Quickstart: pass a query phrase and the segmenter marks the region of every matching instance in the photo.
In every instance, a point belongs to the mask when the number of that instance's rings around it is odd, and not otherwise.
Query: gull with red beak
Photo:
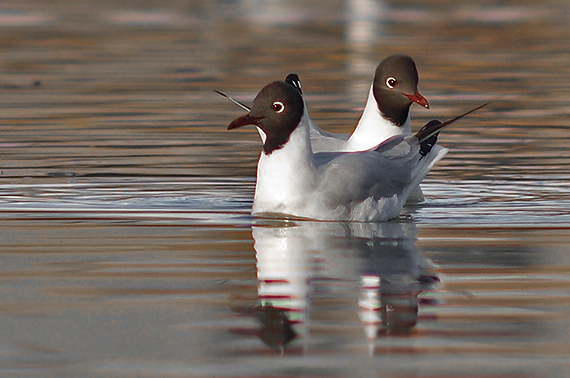
[[[324,131],[309,118],[312,148],[314,152],[340,152],[363,151],[376,146],[393,135],[411,135],[410,107],[414,102],[428,109],[429,104],[426,98],[420,94],[418,88],[419,78],[415,63],[411,57],[404,55],[392,55],[382,61],[377,67],[364,110],[352,134],[332,133]],[[292,73],[286,77],[285,82],[295,87],[302,96],[301,82],[297,74]],[[251,107],[215,89],[215,92],[225,97],[243,109],[249,111]]]
[[[374,147],[391,137],[395,135],[412,135],[410,109],[412,104],[416,103],[429,110],[429,104],[427,100],[418,90],[419,77],[414,59],[406,55],[392,55],[383,60],[377,67],[364,110],[352,135],[326,132],[317,126],[310,118],[311,143],[314,152],[355,151],[363,151]],[[425,200],[420,186],[410,195],[409,202],[416,203]],[[285,81],[295,86],[301,93],[301,84],[299,78],[296,74],[290,74]]]
[[[314,152],[351,151],[363,151],[376,146],[390,137],[396,135],[411,135],[411,128],[410,107],[414,102],[429,110],[429,104],[427,100],[418,90],[419,77],[415,62],[411,57],[404,55],[392,55],[383,60],[378,66],[368,95],[367,103],[355,129],[351,135],[330,133],[321,129],[311,121],[311,141]],[[296,74],[290,74],[285,80],[301,91],[300,80]]]
[[[290,216],[323,220],[352,221],[385,221],[397,216],[411,193],[427,174],[433,165],[445,155],[446,149],[435,147],[440,129],[464,115],[447,122],[432,121],[413,136],[396,135],[373,149],[357,152],[313,153],[310,132],[310,121],[302,95],[295,87],[285,82],[278,81],[265,86],[256,97],[250,112],[230,123],[229,130],[248,125],[255,125],[262,136],[263,148],[258,162],[256,187],[252,213],[256,215],[283,214]]]

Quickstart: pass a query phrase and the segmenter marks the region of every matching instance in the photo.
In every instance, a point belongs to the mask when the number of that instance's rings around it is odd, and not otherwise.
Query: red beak
[[[243,116],[238,118],[231,122],[229,126],[228,125],[228,130],[230,130],[248,125],[254,125],[259,126],[259,121],[265,117],[256,117],[249,115],[251,114],[247,114]]]
[[[428,109],[430,108],[429,104],[426,98],[418,92],[417,91],[412,95],[411,95],[403,93],[402,94],[407,97],[412,101]]]

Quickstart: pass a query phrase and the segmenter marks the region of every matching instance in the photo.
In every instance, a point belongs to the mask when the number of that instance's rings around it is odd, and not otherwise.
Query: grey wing
[[[340,134],[327,132],[319,128],[311,119],[310,126],[310,135],[312,148],[315,153],[321,152],[332,151],[340,151],[344,146],[346,142],[350,136],[349,134]]]
[[[419,155],[411,150],[408,153],[390,157],[375,151],[369,151],[358,153],[351,153],[341,154],[326,164],[320,167],[321,171],[320,190],[325,193],[324,198],[328,199],[331,206],[335,204],[347,204],[360,202],[370,197],[377,199],[384,198],[389,198],[395,195],[400,195],[407,190],[414,178],[415,168],[419,159]]]
[[[390,159],[408,159],[415,158],[420,149],[419,143],[416,137],[412,136],[396,135],[386,140],[376,147],[374,151]]]

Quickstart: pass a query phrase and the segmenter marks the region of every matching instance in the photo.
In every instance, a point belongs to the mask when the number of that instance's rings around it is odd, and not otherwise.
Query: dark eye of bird
[[[398,81],[393,77],[388,77],[386,80],[386,85],[390,88],[392,89],[393,88],[398,84]]]
[[[284,111],[285,107],[283,103],[279,101],[276,101],[271,105],[271,109],[275,111],[276,113],[280,113]]]

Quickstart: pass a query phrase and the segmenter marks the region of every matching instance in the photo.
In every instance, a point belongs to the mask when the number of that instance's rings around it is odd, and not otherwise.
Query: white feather
[[[268,155],[262,153],[258,165],[258,175],[253,210],[253,214],[282,213],[294,216],[325,220],[356,221],[384,221],[396,217],[409,196],[429,171],[435,162],[443,157],[442,149],[435,149],[427,156],[422,158],[418,141],[415,136],[398,136],[391,139],[377,151],[373,150],[353,153],[331,153],[313,154],[310,138],[310,119],[305,111],[298,127],[291,133],[289,141],[281,148]]]

